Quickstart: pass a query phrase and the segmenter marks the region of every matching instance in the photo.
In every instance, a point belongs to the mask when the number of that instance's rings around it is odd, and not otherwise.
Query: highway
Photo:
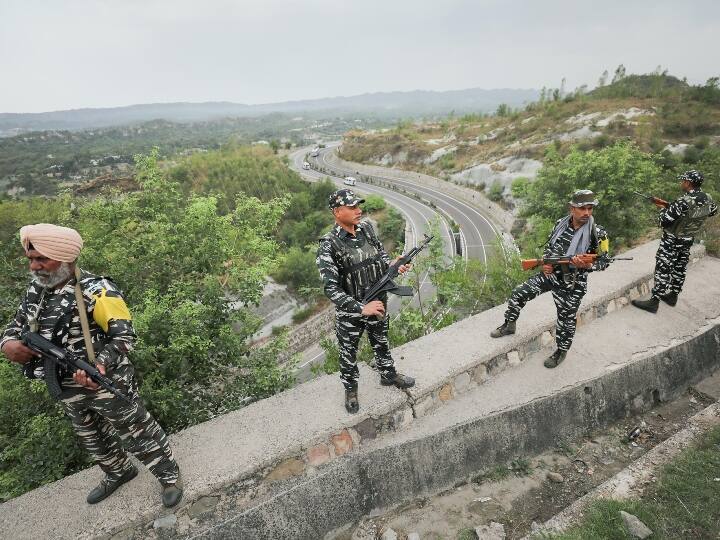
[[[433,204],[459,226],[463,256],[487,262],[489,255],[496,237],[500,232],[480,211],[467,203],[455,199],[439,190],[424,186],[402,178],[389,169],[386,174],[372,177],[397,186],[407,192],[412,193]],[[340,166],[336,163],[329,161],[328,157],[334,152],[339,143],[333,143],[326,148],[320,150],[320,155],[316,159],[319,166],[327,170],[334,171],[340,178],[349,175],[357,177],[357,171]]]

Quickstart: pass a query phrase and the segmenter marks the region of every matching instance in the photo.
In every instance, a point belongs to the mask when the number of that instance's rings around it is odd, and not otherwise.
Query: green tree
[[[643,205],[632,191],[659,192],[661,171],[652,156],[643,152],[633,142],[619,142],[603,149],[583,152],[575,147],[564,157],[551,145],[547,152],[544,165],[534,182],[527,185],[522,206],[522,215],[538,217],[553,221],[567,214],[569,197],[576,189],[589,189],[595,192],[600,202],[594,214],[596,221],[606,227],[614,244],[625,245],[645,232],[652,223],[655,215],[650,205]]]

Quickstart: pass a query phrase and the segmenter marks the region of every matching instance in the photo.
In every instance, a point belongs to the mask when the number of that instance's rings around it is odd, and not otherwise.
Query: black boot
[[[182,498],[183,492],[183,485],[182,480],[179,475],[175,484],[163,485],[162,498],[162,502],[165,507],[172,507],[179,503]]]
[[[661,300],[670,306],[675,306],[677,303],[678,297],[678,293],[676,293],[672,292],[662,296],[660,296],[660,300]]]
[[[504,336],[514,334],[516,329],[516,321],[505,321],[502,325],[491,332],[490,336],[494,338],[498,338]]]
[[[108,497],[119,487],[123,484],[128,482],[137,476],[138,472],[137,467],[131,466],[133,467],[117,479],[109,479],[107,476],[101,480],[100,484],[89,493],[86,500],[90,504],[96,504]]]
[[[357,387],[352,389],[345,389],[345,407],[348,413],[354,414],[359,411],[359,405],[357,391]]]
[[[413,387],[416,381],[411,377],[398,373],[394,373],[389,376],[381,376],[381,385],[388,386],[395,386],[400,389]]]
[[[558,349],[549,357],[544,361],[544,366],[547,368],[555,368],[566,359],[567,351],[562,351]]]
[[[632,305],[641,309],[647,311],[651,313],[656,313],[658,309],[659,303],[659,299],[652,295],[649,299],[645,300],[632,300]]]

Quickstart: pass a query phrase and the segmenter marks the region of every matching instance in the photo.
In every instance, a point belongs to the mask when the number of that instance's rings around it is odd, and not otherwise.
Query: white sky
[[[174,101],[230,101],[251,104],[395,90],[444,90],[470,88],[526,88],[557,87],[565,76],[568,90],[584,84],[594,86],[603,70],[613,71],[622,62],[630,73],[650,73],[658,64],[695,84],[720,74],[720,0],[701,0],[269,0],[0,0],[0,112],[28,112]]]

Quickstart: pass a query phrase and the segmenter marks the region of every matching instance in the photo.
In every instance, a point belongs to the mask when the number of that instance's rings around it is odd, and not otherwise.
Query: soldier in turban
[[[88,494],[87,503],[98,503],[113,493],[117,488],[135,477],[138,471],[131,462],[121,441],[125,441],[128,448],[158,479],[162,486],[162,501],[165,506],[173,506],[181,500],[183,490],[178,466],[170,449],[168,439],[162,428],[148,412],[139,396],[134,369],[128,358],[135,340],[130,314],[119,289],[111,279],[94,275],[78,268],[76,263],[84,242],[77,230],[50,224],[37,224],[22,227],[20,231],[21,242],[28,260],[32,279],[14,318],[0,338],[0,350],[11,361],[21,365],[25,376],[32,379],[45,379],[52,396],[59,401],[71,421],[79,441],[105,473],[105,478]],[[84,371],[67,372],[55,366],[52,373],[46,372],[46,364],[37,358],[36,353],[21,342],[22,335],[27,331],[36,333],[94,365],[131,401],[126,402],[92,381]],[[79,309],[87,313],[89,336],[84,336]],[[88,352],[86,337],[93,350]]]

